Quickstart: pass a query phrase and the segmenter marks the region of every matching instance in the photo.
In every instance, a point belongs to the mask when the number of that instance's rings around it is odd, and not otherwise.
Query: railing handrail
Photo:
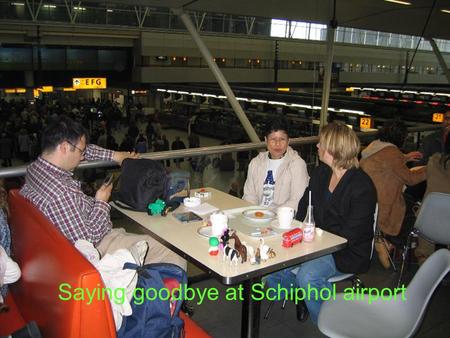
[[[146,158],[156,160],[165,160],[190,157],[197,157],[209,155],[213,155],[233,152],[246,151],[264,148],[266,147],[265,142],[256,142],[254,143],[245,143],[194,148],[178,150],[173,150],[140,154],[140,158]],[[27,165],[24,165],[0,169],[0,178],[24,176],[26,172]],[[117,166],[116,162],[106,161],[84,161],[77,167],[81,169],[111,167]],[[290,141],[290,145],[304,145],[317,143],[319,139],[318,135],[309,137],[291,138]],[[438,125],[423,125],[420,126],[408,128],[408,133],[430,131],[434,131],[442,128]],[[359,138],[366,138],[375,136],[379,131],[371,131],[369,132],[358,132],[357,134]]]

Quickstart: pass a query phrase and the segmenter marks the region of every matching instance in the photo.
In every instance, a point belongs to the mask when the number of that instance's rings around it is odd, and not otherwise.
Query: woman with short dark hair
[[[267,121],[264,135],[268,151],[262,152],[251,161],[249,165],[247,179],[244,186],[244,192],[243,199],[258,205],[270,208],[276,208],[282,206],[290,207],[296,210],[300,199],[308,183],[309,177],[305,163],[298,153],[289,146],[288,125],[287,120],[281,117],[277,117]]]

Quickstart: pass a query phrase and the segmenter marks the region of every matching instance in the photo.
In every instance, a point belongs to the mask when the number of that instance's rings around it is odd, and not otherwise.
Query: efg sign
[[[106,78],[73,78],[73,88],[76,89],[106,89],[107,87],[107,82]]]

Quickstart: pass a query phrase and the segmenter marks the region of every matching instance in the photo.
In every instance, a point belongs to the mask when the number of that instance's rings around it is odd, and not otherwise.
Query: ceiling
[[[336,0],[336,18],[340,26],[410,35],[421,36],[429,14],[434,5],[428,25],[423,35],[429,37],[450,40],[450,14],[441,12],[442,8],[450,11],[450,0],[405,0],[413,3],[408,6],[387,2],[383,0]],[[332,17],[334,0],[131,0],[127,1],[113,0],[107,0],[106,3],[124,3],[143,6],[176,8],[183,7],[187,10],[203,11],[238,15],[285,19],[323,23],[328,23]],[[101,2],[105,4],[105,0],[92,0],[88,2]]]

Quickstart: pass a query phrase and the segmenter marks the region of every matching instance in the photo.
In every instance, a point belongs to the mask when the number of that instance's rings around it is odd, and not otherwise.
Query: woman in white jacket
[[[299,202],[308,184],[309,180],[306,164],[296,151],[289,147],[288,124],[285,118],[278,117],[271,120],[267,123],[264,135],[268,151],[262,152],[251,161],[249,165],[248,174],[244,187],[244,192],[243,199],[258,205],[274,209],[281,206],[285,206],[290,207],[296,210]]]

